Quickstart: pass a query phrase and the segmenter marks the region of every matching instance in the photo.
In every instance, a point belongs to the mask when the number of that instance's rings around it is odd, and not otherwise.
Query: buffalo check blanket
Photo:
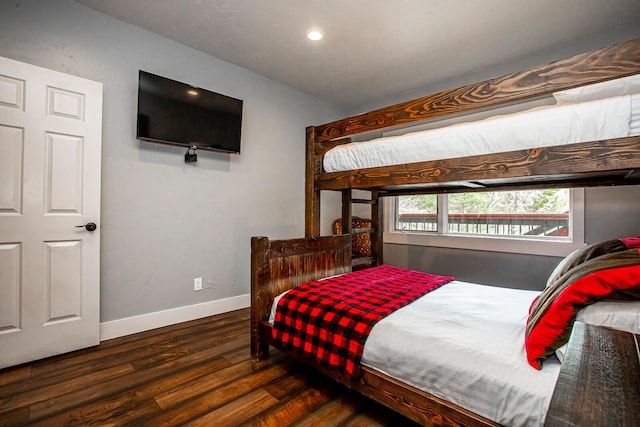
[[[322,363],[338,368],[349,376],[355,377],[359,374],[364,345],[369,333],[375,324],[386,316],[426,294],[453,280],[451,276],[438,276],[387,265],[380,266],[305,284],[291,290],[282,297],[278,303],[272,333],[273,338],[283,347],[296,349]]]

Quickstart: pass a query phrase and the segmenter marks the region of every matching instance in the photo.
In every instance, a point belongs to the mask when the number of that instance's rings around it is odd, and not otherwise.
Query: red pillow
[[[599,256],[577,265],[567,271],[550,285],[533,301],[530,311],[525,336],[525,345],[528,361],[535,369],[541,369],[542,362],[559,347],[567,342],[577,313],[582,308],[602,299],[627,301],[640,299],[640,249],[629,249]]]

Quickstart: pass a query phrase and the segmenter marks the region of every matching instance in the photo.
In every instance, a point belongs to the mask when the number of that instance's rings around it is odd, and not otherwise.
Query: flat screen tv
[[[137,138],[150,141],[180,146],[233,153],[240,153],[243,101],[217,93],[159,76],[143,71],[139,71],[138,107],[137,112]]]

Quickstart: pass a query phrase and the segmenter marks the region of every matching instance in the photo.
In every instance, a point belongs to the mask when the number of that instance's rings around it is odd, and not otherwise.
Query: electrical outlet
[[[203,279],[201,278],[194,278],[194,291],[198,291],[203,289]]]

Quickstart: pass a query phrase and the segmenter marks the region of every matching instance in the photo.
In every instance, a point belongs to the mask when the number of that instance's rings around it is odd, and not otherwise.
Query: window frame
[[[438,197],[438,232],[421,232],[409,230],[395,230],[396,204],[396,197],[385,197],[384,204],[385,218],[383,232],[383,239],[384,243],[460,249],[551,256],[564,257],[579,248],[584,246],[585,193],[584,188],[570,188],[570,219],[569,236],[565,238],[556,237],[552,240],[546,238],[536,237],[481,235],[459,234],[460,233],[451,234],[442,232],[445,228],[445,215],[440,214],[445,197]]]

